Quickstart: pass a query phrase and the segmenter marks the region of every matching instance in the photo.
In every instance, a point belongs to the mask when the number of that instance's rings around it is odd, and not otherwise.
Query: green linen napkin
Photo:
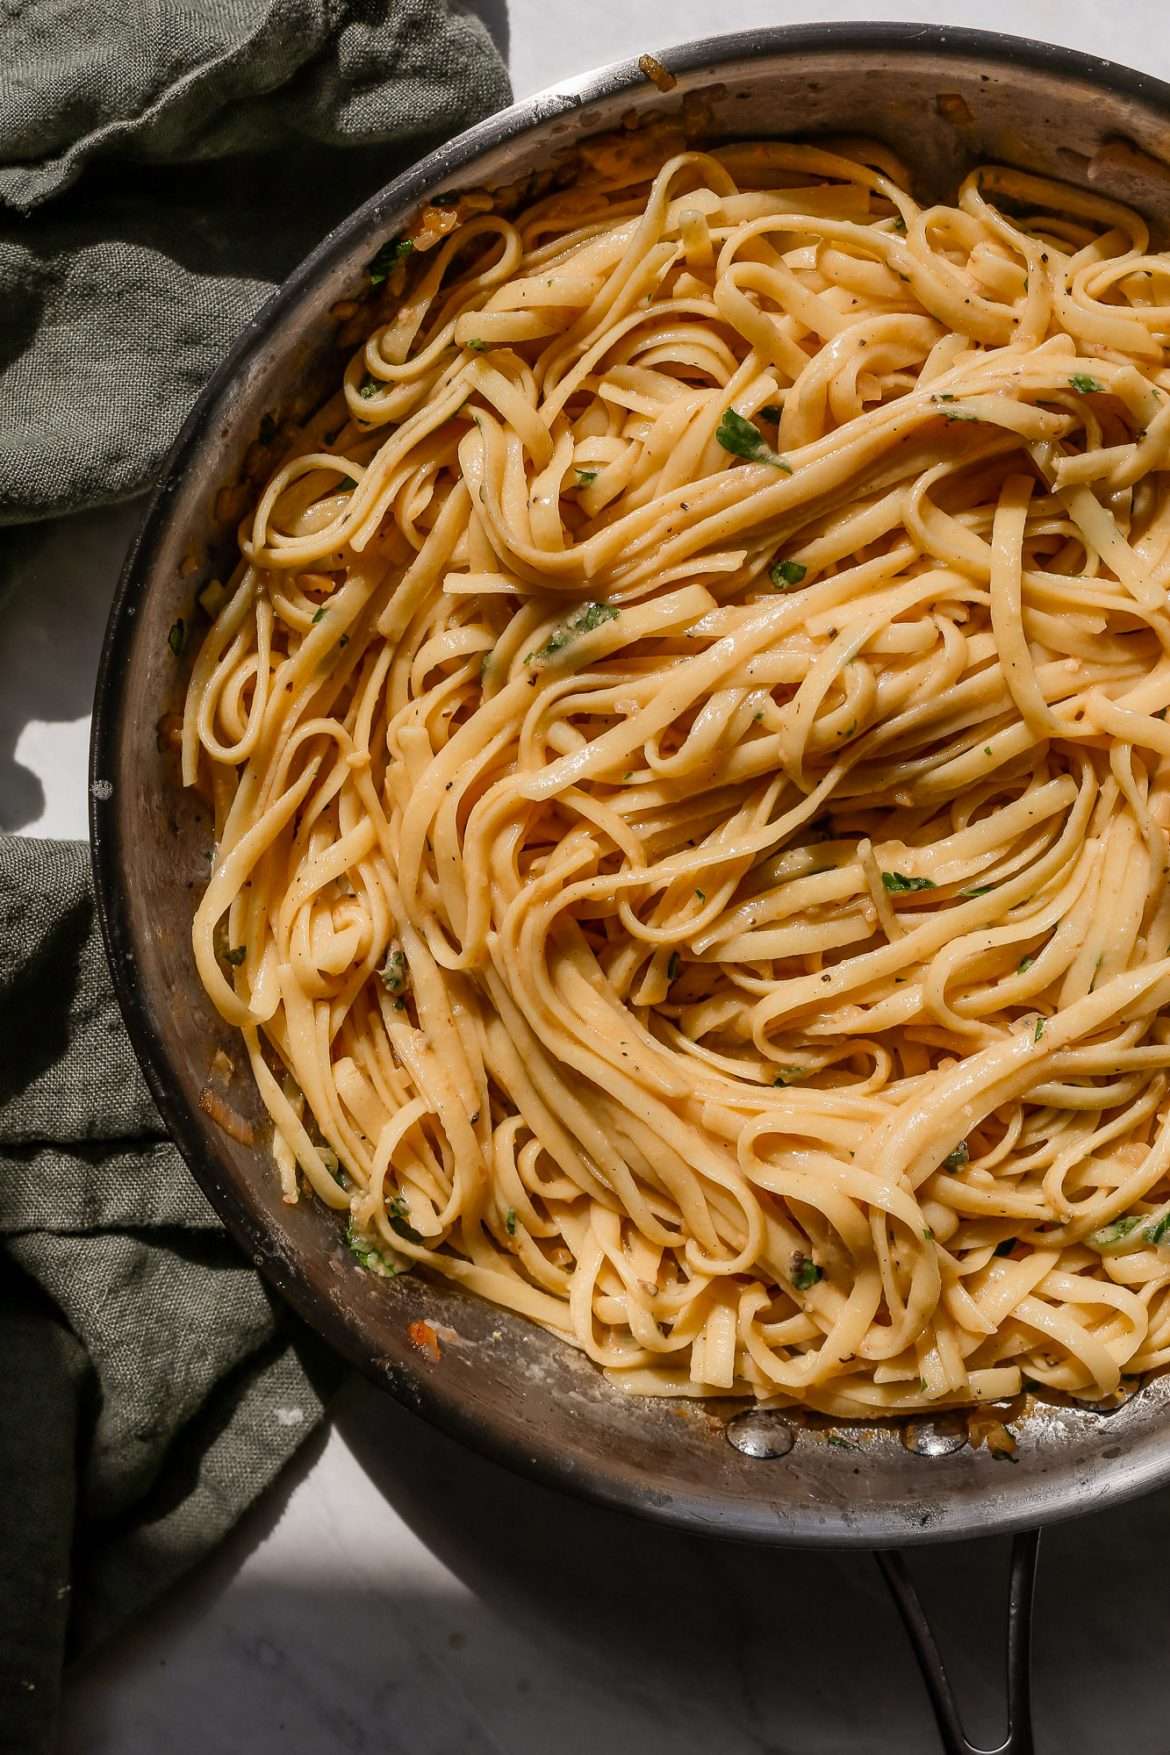
[[[167,1139],[133,1057],[107,980],[84,847],[0,837],[0,1753],[50,1750],[63,1662],[109,1634],[215,1544],[315,1426],[339,1364],[273,1297],[232,1245]],[[0,524],[34,520],[129,496],[149,485],[206,377],[285,272],[337,221],[409,161],[509,99],[506,71],[479,22],[434,0],[207,0],[195,7],[108,5],[105,0],[29,0],[5,7],[0,76]]]
[[[229,1239],[166,1136],[134,1058],[112,993],[95,917],[87,850],[82,845],[1,837],[0,859],[0,1384],[0,1750],[29,1754],[50,1747],[63,1661],[103,1639],[215,1544],[318,1423],[324,1400],[340,1378],[341,1364],[278,1302]]]
[[[126,497],[150,483],[203,382],[273,287],[330,228],[407,163],[510,100],[506,71],[480,22],[435,0],[202,0],[195,6],[107,4],[105,0],[28,0],[4,7],[0,54],[0,524],[40,518]]]

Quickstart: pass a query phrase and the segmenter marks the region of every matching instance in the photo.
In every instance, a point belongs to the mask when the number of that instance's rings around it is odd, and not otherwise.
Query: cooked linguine
[[[183,777],[213,799],[218,853],[193,929],[206,992],[246,1043],[288,1200],[306,1188],[347,1218],[358,1260],[384,1274],[419,1263],[552,1330],[639,1393],[776,1396],[848,1418],[1003,1398],[1031,1383],[1091,1399],[1170,1359],[1170,885],[1170,611],[1170,257],[1151,253],[1143,220],[1100,196],[995,166],[972,172],[951,206],[919,207],[885,148],[758,143],[670,157],[588,148],[576,178],[508,217],[479,194],[433,205],[373,262],[373,296],[342,317],[355,341],[339,393],[277,443],[276,465],[242,525],[240,570],[203,600],[213,615],[191,677],[183,730]]]

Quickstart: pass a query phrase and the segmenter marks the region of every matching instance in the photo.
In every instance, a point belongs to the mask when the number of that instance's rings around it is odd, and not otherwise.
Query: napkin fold
[[[114,1631],[220,1539],[314,1428],[342,1371],[340,1363],[272,1294],[230,1240],[166,1135],[137,1065],[114,998],[96,922],[87,851],[82,845],[5,837],[0,838],[0,1291],[0,1750],[23,1754],[50,1748],[63,1663]]]
[[[507,72],[480,21],[434,0],[202,0],[195,6],[108,4],[106,0],[28,0],[5,7],[0,72],[0,524],[36,519],[127,497],[150,483],[204,381],[273,288],[329,229],[409,162],[510,100]]]

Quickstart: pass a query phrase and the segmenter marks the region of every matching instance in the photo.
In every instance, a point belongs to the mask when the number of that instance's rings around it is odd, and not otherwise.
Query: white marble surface
[[[566,1499],[508,1474],[435,1434],[374,1389],[355,1382],[343,1395],[328,1439],[313,1445],[224,1547],[155,1614],[76,1677],[67,1701],[63,1755],[526,1755],[936,1755],[937,1744],[912,1662],[869,1555],[756,1551],[684,1536]],[[1166,1755],[1165,1646],[1170,1607],[1164,1560],[1170,1533],[1170,1495],[1047,1532],[1039,1595],[1036,1674],[1039,1755]],[[913,1560],[977,1740],[996,1741],[1005,1542],[927,1550]]]
[[[535,1488],[452,1446],[367,1386],[351,1386],[334,1421],[218,1554],[149,1619],[74,1677],[65,1708],[63,1755],[278,1755],[338,1751],[420,1755],[803,1755],[889,1751],[925,1755],[937,1748],[916,1676],[868,1556],[757,1554],[636,1524]],[[84,835],[87,713],[106,606],[137,509],[118,508],[32,531],[0,533],[0,583],[15,582],[0,624],[0,827],[54,835]],[[1170,1499],[1159,1499],[1049,1533],[1040,1589],[1037,1678],[1040,1755],[1163,1755],[1169,1744],[1162,1699],[1170,1594],[1160,1557],[1170,1537]],[[607,60],[726,29],[864,16],[849,0],[674,0],[670,8],[632,0],[477,0],[509,55],[518,97]],[[891,4],[876,16],[1021,31],[1110,56],[1170,78],[1170,37],[1163,0],[1036,0]],[[977,1734],[992,1737],[998,1689],[997,1616],[1003,1544],[924,1553],[919,1564]]]

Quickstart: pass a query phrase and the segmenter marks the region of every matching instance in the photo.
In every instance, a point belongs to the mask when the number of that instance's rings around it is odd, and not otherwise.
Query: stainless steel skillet
[[[317,378],[338,368],[336,306],[362,286],[364,264],[424,195],[442,188],[515,182],[584,136],[638,117],[690,110],[710,138],[848,132],[885,138],[915,167],[920,195],[946,197],[972,162],[991,158],[1087,185],[1142,208],[1162,239],[1170,234],[1170,86],[1104,61],[1018,39],[935,27],[828,24],[703,41],[658,55],[674,86],[662,92],[634,62],[612,67],[544,92],[469,131],[391,184],[321,244],[253,322],[197,403],[170,457],[122,577],[109,624],[97,687],[91,760],[91,826],[97,893],[114,981],[133,1042],[172,1136],[239,1243],[315,1329],[408,1407],[507,1465],[601,1502],[687,1528],[754,1542],[891,1549],[985,1533],[1029,1530],[1140,1494],[1170,1479],[1170,1383],[1151,1382],[1117,1412],[1037,1404],[1016,1423],[1017,1462],[1000,1463],[949,1425],[828,1429],[770,1415],[631,1399],[612,1389],[584,1359],[525,1323],[422,1275],[387,1283],[366,1275],[345,1248],[334,1219],[311,1202],[284,1206],[264,1147],[230,1139],[199,1106],[216,1048],[232,1053],[231,1036],[206,1002],[191,963],[189,925],[194,897],[206,879],[209,828],[200,803],[178,790],[172,758],[158,747],[158,720],[178,703],[183,679],[167,634],[231,551],[233,516],[208,524],[218,491],[234,482],[266,415],[310,405]],[[917,1645],[947,1750],[967,1750],[902,1559],[890,1558],[885,1572]],[[1028,1602],[1034,1541],[1017,1543],[1011,1667],[1015,1725],[1004,1750],[1030,1749],[1026,1699]],[[437,1362],[412,1345],[407,1324],[423,1318],[446,1336]],[[239,1074],[228,1098],[263,1131],[256,1096]]]

